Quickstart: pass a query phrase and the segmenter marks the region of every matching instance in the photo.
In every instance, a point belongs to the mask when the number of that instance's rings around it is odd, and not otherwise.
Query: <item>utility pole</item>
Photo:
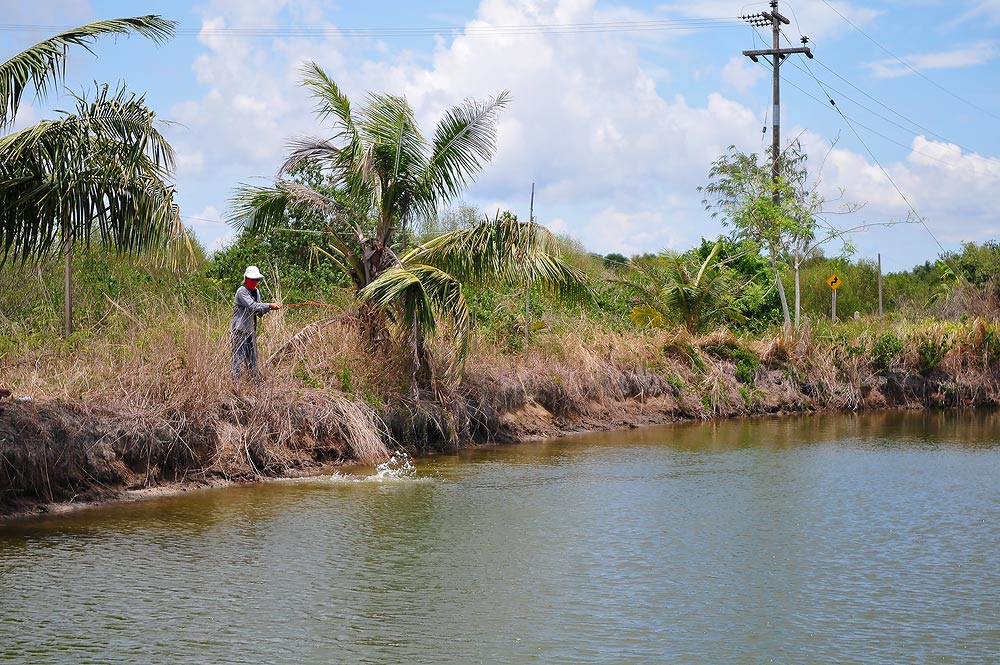
[[[773,201],[776,206],[780,203],[780,192],[777,186],[780,175],[780,65],[788,55],[800,53],[805,54],[809,59],[813,58],[811,50],[804,45],[808,43],[808,37],[801,37],[802,47],[780,49],[781,24],[790,24],[789,20],[778,12],[778,0],[770,0],[771,11],[740,17],[755,27],[763,27],[770,25],[772,29],[772,48],[761,50],[746,50],[741,53],[756,63],[760,57],[770,57],[772,66],[773,107],[772,112],[772,180],[774,184]]]
[[[878,315],[881,319],[883,315],[883,302],[882,279],[882,273],[881,254],[878,253]]]
[[[525,307],[524,330],[525,353],[527,356],[529,342],[530,320],[530,291],[533,280],[533,275],[529,275],[525,288]],[[534,221],[533,210],[533,206],[535,183],[532,181],[531,189],[531,193],[529,209],[529,223]]]

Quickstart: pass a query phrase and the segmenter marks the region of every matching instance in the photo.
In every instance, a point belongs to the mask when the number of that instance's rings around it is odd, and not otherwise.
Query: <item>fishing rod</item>
[[[335,305],[313,301],[303,301],[303,302],[283,304],[282,303],[281,308],[300,307],[304,306],[323,307],[335,309],[343,311],[343,308]]]

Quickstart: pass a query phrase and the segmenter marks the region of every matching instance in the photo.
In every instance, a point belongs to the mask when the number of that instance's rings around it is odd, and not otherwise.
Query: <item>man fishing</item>
[[[230,329],[232,341],[232,364],[233,380],[238,382],[244,373],[255,381],[259,378],[257,370],[258,356],[256,335],[257,319],[269,311],[282,308],[279,304],[262,302],[256,285],[264,278],[257,266],[250,265],[245,271],[243,284],[236,291]]]

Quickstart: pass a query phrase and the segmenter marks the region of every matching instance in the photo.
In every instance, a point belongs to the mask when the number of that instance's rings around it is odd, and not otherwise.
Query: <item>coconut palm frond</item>
[[[510,96],[506,90],[486,102],[467,101],[461,106],[449,109],[436,128],[431,156],[426,174],[426,186],[442,198],[448,199],[460,193],[470,178],[474,177],[493,156],[496,149],[496,120],[499,112],[509,104]]]
[[[630,313],[630,319],[636,325],[642,328],[666,328],[671,324],[671,319],[668,313],[663,312],[648,304],[643,303],[634,307]]]
[[[104,86],[93,101],[77,98],[77,112],[52,121],[45,121],[0,139],[0,261],[11,257],[22,260],[47,254],[58,236],[60,243],[88,242],[93,229],[108,242],[128,251],[139,251],[170,236],[178,223],[173,190],[164,180],[173,161],[173,152],[155,127],[155,116],[144,104],[143,100],[120,90],[112,96]]]
[[[289,202],[293,206],[314,210],[327,217],[338,218],[343,214],[344,207],[334,199],[325,195],[310,187],[293,181],[282,180],[278,182],[279,187],[287,193]]]
[[[312,95],[317,101],[316,109],[321,121],[333,116],[338,121],[338,138],[346,138],[348,142],[356,141],[356,131],[351,113],[351,105],[349,100],[339,87],[326,73],[321,67],[314,62],[310,61],[302,66],[303,84],[311,91]]]
[[[326,140],[309,137],[304,137],[294,141],[289,145],[292,149],[287,159],[280,168],[279,173],[289,173],[297,166],[305,162],[315,161],[321,164],[328,163],[335,163],[342,158],[343,150]]]
[[[262,187],[243,184],[236,188],[229,201],[230,212],[225,221],[241,232],[261,233],[277,227],[285,220],[286,213],[290,207],[290,193],[278,184],[272,187]]]
[[[402,262],[407,265],[414,262],[437,266],[462,281],[483,284],[491,281],[512,285],[532,284],[560,296],[575,299],[585,299],[592,293],[584,272],[560,259],[558,241],[548,229],[533,222],[521,222],[509,215],[498,215],[494,220],[486,220],[472,227],[444,234],[412,250],[402,257]]]
[[[63,79],[69,46],[78,46],[90,51],[92,43],[100,36],[111,34],[139,34],[157,43],[164,42],[173,35],[177,23],[154,15],[117,19],[95,22],[65,31],[26,49],[0,65],[0,127],[7,127],[13,123],[21,99],[26,89],[33,87],[40,98],[44,98],[53,86],[58,85]]]
[[[373,155],[380,173],[385,179],[384,185],[400,187],[404,182],[411,187],[417,175],[426,168],[427,143],[416,123],[412,109],[404,97],[386,94],[369,95],[368,102],[360,112],[359,134],[364,141],[373,147]]]
[[[146,106],[144,98],[121,88],[112,93],[108,85],[98,86],[94,100],[75,95],[76,111],[57,120],[41,121],[25,129],[0,138],[0,161],[13,165],[35,153],[35,157],[54,161],[58,155],[66,156],[65,146],[74,145],[80,147],[82,137],[86,137],[88,163],[97,160],[107,161],[113,155],[115,159],[105,166],[119,166],[123,172],[154,172],[162,177],[170,176],[175,158],[173,150],[156,126],[156,115]]]
[[[633,296],[637,302],[630,317],[636,325],[666,327],[670,322],[680,320],[691,334],[699,332],[705,325],[721,317],[738,320],[743,316],[730,305],[730,285],[719,264],[718,257],[721,247],[721,240],[713,248],[700,265],[694,265],[685,256],[674,254],[662,254],[655,263],[629,261],[630,272],[614,282],[625,287]]]
[[[418,334],[429,335],[435,332],[439,316],[444,316],[454,323],[459,358],[464,358],[468,350],[469,335],[472,327],[471,316],[459,281],[447,273],[433,266],[413,263],[404,267],[394,267],[384,272],[361,292],[361,297],[384,309],[395,307],[399,309],[397,321],[406,328],[415,327]]]
[[[177,210],[173,202],[173,191],[155,176],[143,175],[127,179],[116,169],[109,171],[96,165],[88,169],[61,173],[25,173],[19,178],[0,177],[0,259],[25,260],[47,254],[59,239],[59,245],[88,242],[95,231],[108,243],[125,252],[136,252],[170,238],[176,230]]]
[[[351,227],[357,236],[361,237],[362,231],[356,223],[348,220],[344,206],[332,197],[327,196],[308,186],[297,182],[286,180],[278,180],[274,187],[262,187],[243,185],[238,187],[230,201],[231,215],[225,220],[239,230],[254,233],[263,233],[282,226],[288,214],[295,211],[315,213]],[[323,232],[330,236],[336,236],[342,243],[343,240],[334,228],[330,227]]]
[[[284,227],[288,214],[297,211],[313,211],[346,223],[343,206],[336,201],[307,186],[290,181],[279,180],[273,187],[241,185],[230,199],[230,214],[226,221],[240,231],[257,234]],[[326,256],[353,281],[363,283],[364,267],[356,254],[335,227],[330,226],[322,233],[330,248],[339,258],[335,258],[329,251],[316,247],[314,253]],[[353,231],[360,236],[361,230],[352,222]]]

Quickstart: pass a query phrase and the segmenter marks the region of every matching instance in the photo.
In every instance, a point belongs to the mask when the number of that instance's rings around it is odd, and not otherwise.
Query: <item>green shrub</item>
[[[937,335],[930,333],[923,333],[916,338],[916,347],[918,355],[918,372],[923,376],[928,376],[937,366],[945,356],[955,345],[955,341],[947,334]]]
[[[904,347],[902,340],[890,331],[886,331],[877,339],[872,348],[871,365],[873,370],[877,372],[884,372],[894,363],[899,359],[903,351]]]
[[[738,381],[745,384],[754,385],[757,371],[761,363],[759,357],[747,349],[726,345],[715,345],[706,347],[706,351],[720,357],[728,359],[735,363],[735,375]]]

